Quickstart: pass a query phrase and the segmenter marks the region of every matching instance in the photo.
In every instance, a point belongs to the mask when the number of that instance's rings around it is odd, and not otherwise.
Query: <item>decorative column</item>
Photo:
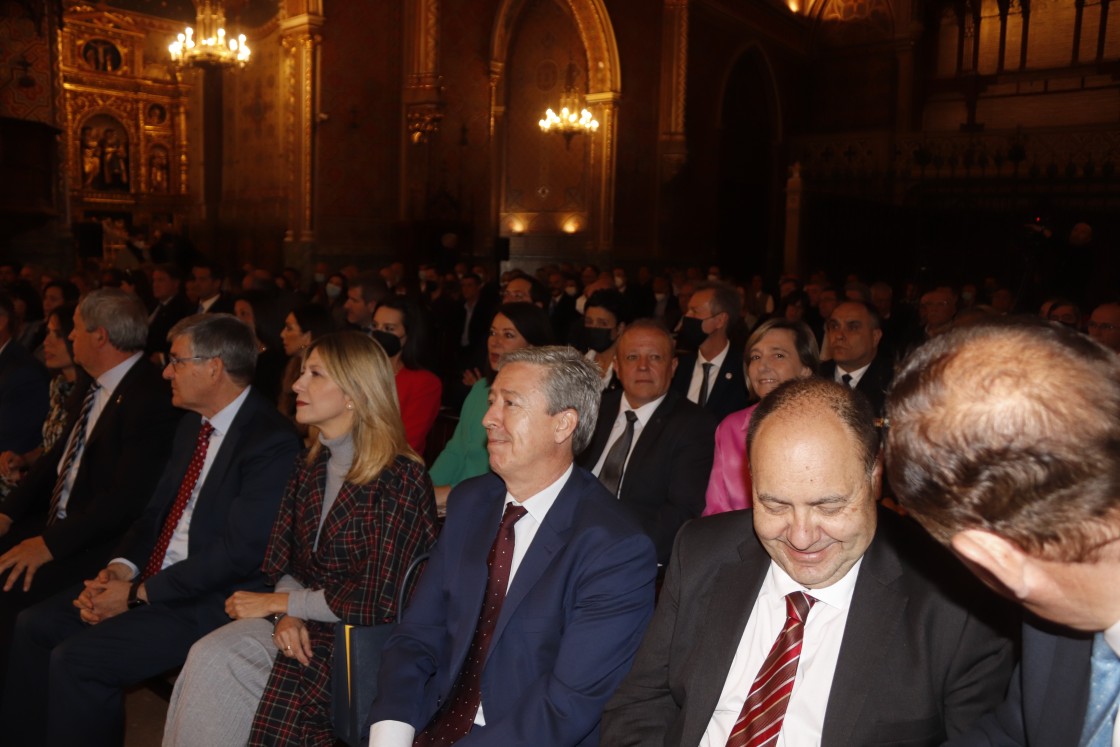
[[[595,230],[591,240],[591,249],[598,254],[610,252],[613,244],[615,193],[615,179],[617,151],[619,93],[611,91],[589,94],[585,98],[587,106],[600,123],[598,132],[590,134],[590,173],[595,177],[592,190],[599,190],[593,197],[591,223]]]
[[[662,53],[659,122],[659,157],[660,177],[663,184],[673,178],[683,166],[687,158],[685,135],[685,109],[687,86],[688,22],[688,0],[664,0],[664,10],[662,30]]]
[[[410,0],[405,6],[405,65],[402,98],[404,129],[408,142],[401,150],[400,218],[420,217],[426,197],[429,175],[426,147],[432,138],[439,130],[444,113],[444,103],[442,99],[442,78],[439,71],[440,36],[439,32],[440,0]]]
[[[315,173],[317,150],[315,139],[320,91],[320,30],[324,21],[320,2],[314,0],[304,14],[287,17],[281,21],[281,43],[283,55],[284,98],[283,102],[285,150],[288,158],[287,180],[289,188],[287,227],[284,240],[284,265],[306,268],[311,265],[315,239]]]

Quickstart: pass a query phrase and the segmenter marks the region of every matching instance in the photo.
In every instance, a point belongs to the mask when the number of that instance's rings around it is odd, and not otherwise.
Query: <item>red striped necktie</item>
[[[727,747],[768,747],[777,743],[795,679],[804,636],[804,623],[815,600],[804,592],[793,592],[785,597],[787,612],[786,622],[756,677],[727,743]]]

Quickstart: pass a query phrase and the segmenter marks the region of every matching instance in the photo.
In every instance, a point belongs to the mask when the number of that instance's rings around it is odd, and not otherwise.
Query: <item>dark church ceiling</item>
[[[195,7],[193,0],[102,0],[101,7],[127,10],[186,23],[193,22],[196,16]],[[279,0],[226,0],[224,4],[226,13],[227,23],[246,28],[254,28],[265,24],[275,16],[278,10]]]

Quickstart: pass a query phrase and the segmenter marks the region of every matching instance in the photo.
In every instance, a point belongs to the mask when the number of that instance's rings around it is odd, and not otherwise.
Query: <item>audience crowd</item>
[[[553,265],[499,273],[485,264],[314,267],[313,278],[246,265],[236,273],[197,254],[178,263],[64,276],[46,267],[0,263],[0,743],[19,745],[120,745],[125,688],[177,670],[164,745],[335,745],[332,684],[340,626],[395,625],[382,653],[365,733],[374,747],[421,745],[938,745],[1120,746],[1120,594],[1114,580],[1120,565],[1120,296],[1100,296],[1100,278],[1048,291],[1045,279],[1012,289],[993,276],[959,284],[892,285],[876,277],[726,277],[719,269]],[[1062,728],[1037,722],[1043,680],[1061,690]],[[405,568],[427,558],[419,578],[406,583]]]

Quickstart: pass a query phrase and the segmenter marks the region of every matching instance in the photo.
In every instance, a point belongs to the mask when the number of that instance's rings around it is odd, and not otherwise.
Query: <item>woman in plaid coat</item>
[[[284,496],[264,560],[264,573],[276,584],[274,593],[236,592],[225,606],[233,621],[194,645],[174,690],[163,745],[334,745],[330,716],[330,673],[336,621],[365,626],[393,621],[397,614],[398,585],[411,560],[431,547],[436,535],[436,514],[431,482],[419,457],[407,444],[393,385],[393,369],[381,348],[364,334],[343,332],[323,336],[310,347],[303,372],[295,384],[297,421],[319,428],[319,437],[297,469]]]

